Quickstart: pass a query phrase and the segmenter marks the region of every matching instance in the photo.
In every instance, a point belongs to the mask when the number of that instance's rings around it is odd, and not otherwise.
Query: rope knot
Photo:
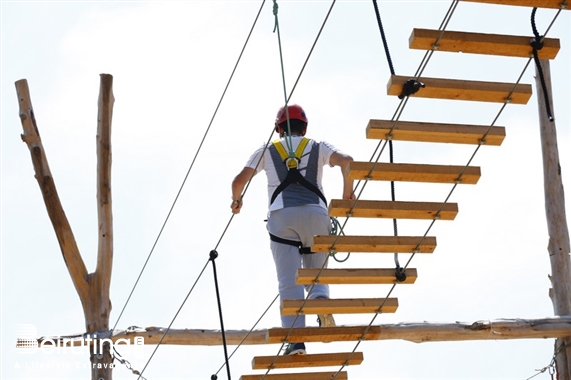
[[[397,266],[395,270],[395,277],[397,282],[400,283],[404,282],[407,278],[406,271],[405,269],[399,266]]]
[[[403,86],[401,94],[397,97],[400,99],[404,99],[403,98],[411,95],[417,92],[420,88],[424,88],[425,84],[415,79],[408,79]]]
[[[535,50],[540,50],[542,49],[544,45],[543,36],[539,37],[541,38],[535,38],[531,39],[530,43],[531,47]]]

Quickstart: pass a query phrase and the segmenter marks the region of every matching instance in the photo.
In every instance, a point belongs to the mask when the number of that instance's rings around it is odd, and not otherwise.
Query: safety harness
[[[281,184],[275,190],[271,198],[270,204],[272,204],[280,193],[291,184],[300,184],[317,195],[322,199],[325,204],[327,204],[327,200],[321,191],[304,177],[299,170],[299,165],[303,153],[310,139],[304,137],[300,142],[295,152],[295,156],[290,156],[286,151],[280,140],[273,141],[273,145],[282,159],[288,170],[287,176]],[[276,242],[293,246],[298,247],[300,254],[308,254],[313,253],[310,247],[303,247],[301,242],[287,239],[281,238],[270,233],[270,239]]]
[[[321,198],[326,205],[327,203],[326,198],[318,188],[302,176],[298,167],[305,148],[310,140],[304,137],[300,142],[296,150],[294,158],[288,154],[280,141],[278,140],[273,141],[273,145],[279,154],[288,169],[287,175],[285,179],[275,190],[271,198],[270,204],[272,204],[280,193],[291,184],[297,183],[316,194]]]

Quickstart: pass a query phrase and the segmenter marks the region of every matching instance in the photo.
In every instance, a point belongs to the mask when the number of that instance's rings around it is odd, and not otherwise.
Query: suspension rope
[[[511,101],[511,97],[524,75],[531,61],[531,57],[527,62],[513,87],[503,103],[493,121],[484,134],[474,152],[464,167],[455,183],[444,201],[435,215],[421,239],[414,249],[412,254],[403,269],[406,270],[412,261],[419,249],[425,239],[435,223],[439,218],[440,213],[448,202],[457,186],[461,183],[462,177],[475,157],[481,146],[485,144],[487,136],[506,107]],[[359,339],[349,357],[336,374],[332,375],[332,379],[336,378],[346,366],[358,347],[361,343],[372,326],[378,315],[382,313],[382,308],[396,287],[398,280],[391,287],[386,297]],[[561,8],[555,16],[544,36],[545,36],[557,18],[561,10]],[[454,12],[450,12],[444,17],[448,17],[448,21],[441,25],[447,25],[450,18]],[[458,0],[454,0],[451,9],[455,10]],[[422,64],[425,68],[429,60],[423,60]],[[434,44],[433,50],[438,47]],[[443,29],[439,37],[444,33]]]
[[[185,185],[190,173],[199,154],[216,116],[234,75],[241,60],[243,54],[252,34],[266,0],[263,0],[254,21],[229,78],[206,130],[193,159],[165,219],[146,259],[137,278],[119,315],[111,331],[111,332],[115,330],[126,308],[130,301],[135,290],[150,259],[163,232],[175,206]]]
[[[222,341],[224,350],[225,364],[227,370],[228,380],[231,380],[231,376],[227,346],[225,331],[224,327],[222,311],[221,300],[219,289],[217,273],[216,267],[215,260],[218,256],[218,252],[216,250],[212,250],[209,256],[212,263],[214,280],[217,301],[218,307],[221,330]],[[217,380],[217,375],[215,374],[211,376],[211,380]]]
[[[212,117],[190,166],[186,174],[179,190],[156,239],[149,254],[148,255],[145,262],[122,310],[112,330],[115,330],[129,302],[150,259],[174,208],[183,189],[200,151],[207,136],[223,100],[235,73],[258,20],[266,0],[262,0],[262,3],[260,7],[237,60],[225,87]],[[142,376],[171,327],[203,274],[205,269],[208,264],[209,259],[202,269],[183,301],[181,305],[160,339],[144,367],[139,373],[138,379],[144,379]],[[230,217],[230,221],[224,230],[222,235],[223,237],[232,219]],[[222,236],[216,246],[216,248],[222,239]]]

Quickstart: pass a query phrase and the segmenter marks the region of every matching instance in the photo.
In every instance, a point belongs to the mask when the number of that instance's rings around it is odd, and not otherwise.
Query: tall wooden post
[[[571,276],[570,241],[565,209],[564,194],[558,150],[555,122],[550,122],[547,116],[545,99],[540,80],[538,69],[536,67],[536,84],[539,104],[541,139],[544,173],[545,204],[549,238],[548,248],[552,273],[550,277],[552,284],[550,294],[553,304],[555,316],[571,316]],[[555,344],[557,376],[558,380],[571,380],[571,336],[563,339],[557,339]],[[544,75],[551,108],[553,111],[550,67],[548,60],[540,60]]]
[[[22,138],[30,150],[36,178],[43,196],[44,202],[59,243],[64,260],[82,304],[85,318],[86,330],[90,334],[91,344],[90,352],[92,380],[111,380],[113,359],[110,351],[111,342],[105,340],[109,334],[109,316],[111,309],[109,293],[113,253],[113,236],[111,202],[111,121],[114,98],[112,92],[112,75],[102,74],[100,82],[97,141],[97,197],[99,236],[97,264],[96,271],[89,274],[81,256],[71,227],[61,204],[41,140],[32,105],[27,80],[20,80],[15,83],[19,102],[19,110],[23,131]]]

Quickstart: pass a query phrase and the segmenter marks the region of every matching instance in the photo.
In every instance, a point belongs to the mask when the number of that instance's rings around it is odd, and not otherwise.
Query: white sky
[[[38,125],[61,199],[88,268],[94,270],[97,245],[97,222],[95,198],[95,135],[100,72],[114,75],[113,160],[113,192],[115,253],[111,291],[114,324],[157,235],[192,160],[261,3],[257,1],[84,2],[2,1],[2,331],[2,379],[88,378],[88,355],[40,352],[24,355],[14,349],[18,324],[35,324],[39,335],[65,335],[85,332],[81,306],[65,267],[34,176],[29,151],[22,141],[14,81],[28,79]],[[483,168],[479,184],[460,186],[450,200],[459,204],[460,212],[454,222],[438,222],[429,234],[439,240],[435,254],[416,256],[411,266],[419,269],[418,283],[395,288],[400,305],[396,314],[377,317],[378,324],[414,321],[468,322],[502,318],[539,318],[554,315],[548,294],[550,272],[543,201],[543,184],[536,95],[525,106],[510,105],[496,123],[507,127],[507,138],[501,147],[482,147],[473,164]],[[267,2],[236,74],[177,205],[118,327],[168,326],[230,218],[230,182],[256,147],[267,140],[277,108],[284,101],[271,2]],[[391,119],[399,100],[386,95],[385,87],[390,75],[371,1],[338,1],[292,99],[305,107],[310,121],[310,136],[328,141],[364,162],[369,159],[377,142],[366,140],[364,131],[369,118]],[[419,344],[397,341],[364,342],[364,364],[348,368],[351,379],[419,379],[423,378],[526,379],[551,362],[553,340],[524,340]],[[263,175],[250,186],[242,213],[234,219],[219,248],[218,268],[226,328],[249,329],[278,292],[265,227],[266,190]],[[379,3],[397,75],[413,75],[424,53],[408,49],[408,39],[413,27],[437,29],[451,1],[385,1]],[[327,1],[281,1],[279,15],[288,91],[292,87],[331,3]],[[161,346],[144,374],[147,379],[211,378],[223,362],[222,347]],[[514,82],[524,66],[524,60],[436,52],[424,76]],[[460,3],[448,29],[531,36],[529,8]],[[562,39],[559,57],[551,63],[562,170],[569,190],[569,77],[571,31],[568,12],[563,12],[548,36]],[[490,125],[501,106],[497,104],[412,99],[400,120]],[[172,327],[219,329],[211,268],[206,271]],[[404,162],[465,165],[475,147],[397,142],[394,160]],[[448,185],[396,183],[397,200],[443,201],[450,189]],[[278,346],[242,346],[231,361],[232,378],[251,373],[251,357],[276,354]],[[350,220],[346,234],[392,235],[391,221]],[[380,286],[332,286],[332,297],[384,297],[390,287]],[[392,254],[353,254],[347,262],[334,267],[392,267]],[[355,342],[307,345],[309,353],[351,351]],[[324,179],[328,198],[339,197],[341,189],[337,170],[328,170]],[[390,200],[388,184],[369,184],[362,198]],[[424,234],[428,221],[399,222],[401,235]],[[337,315],[338,324],[368,324],[372,315]],[[278,307],[274,306],[259,325],[260,329],[279,325]],[[537,27],[543,33],[556,11],[538,10]],[[153,347],[126,359],[141,370]],[[122,366],[113,372],[116,379],[137,378]],[[534,68],[529,68],[522,82],[534,84]],[[535,379],[551,378],[546,372]],[[310,315],[308,325],[317,325]]]

